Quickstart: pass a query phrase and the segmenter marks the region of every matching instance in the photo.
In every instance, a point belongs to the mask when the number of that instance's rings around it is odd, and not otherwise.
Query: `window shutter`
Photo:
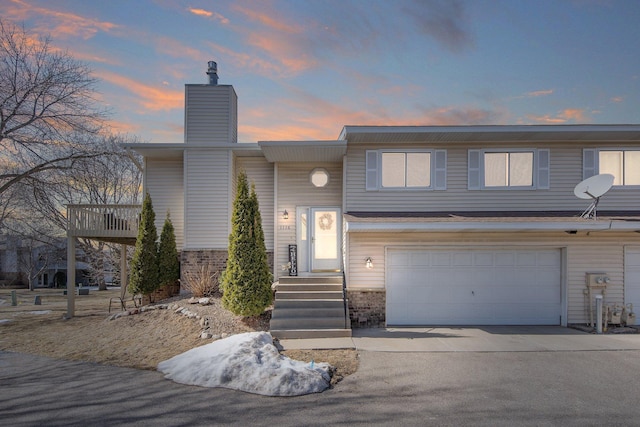
[[[478,190],[481,188],[480,177],[480,162],[481,150],[468,150],[468,190]]]
[[[597,174],[597,170],[596,155],[597,151],[594,149],[583,149],[583,179],[588,178]]]
[[[433,188],[436,190],[446,190],[446,172],[447,158],[447,154],[446,150],[435,150],[434,182]]]
[[[378,152],[374,150],[366,150],[366,191],[373,191],[378,190]]]
[[[537,189],[550,189],[550,149],[539,149],[537,152]]]

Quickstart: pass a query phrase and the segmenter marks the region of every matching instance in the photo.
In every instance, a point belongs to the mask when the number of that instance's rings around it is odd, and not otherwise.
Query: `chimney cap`
[[[217,85],[218,83],[217,67],[217,63],[214,61],[208,61],[208,68],[206,73],[209,77],[209,84],[212,85]]]

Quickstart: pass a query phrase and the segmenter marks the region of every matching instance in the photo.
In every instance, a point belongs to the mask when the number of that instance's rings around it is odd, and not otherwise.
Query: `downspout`
[[[278,214],[278,165],[274,162],[273,169],[274,167],[274,178],[273,182],[274,196],[273,210],[274,208],[273,217],[273,255],[272,266],[273,270],[274,280],[275,281],[279,280],[279,276],[280,272],[277,268],[278,262],[278,228],[277,224],[279,219]]]

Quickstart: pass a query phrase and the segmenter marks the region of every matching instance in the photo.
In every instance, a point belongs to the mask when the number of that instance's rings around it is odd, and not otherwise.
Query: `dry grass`
[[[196,297],[206,297],[219,293],[219,276],[217,271],[212,271],[211,267],[207,264],[203,264],[195,271],[186,270],[183,274],[182,288]]]
[[[142,369],[155,369],[158,363],[190,349],[211,342],[200,338],[201,328],[197,319],[189,319],[168,310],[154,310],[131,316],[124,316],[112,321],[108,320],[109,299],[119,297],[119,288],[106,291],[91,291],[89,295],[76,297],[76,316],[68,321],[63,319],[67,309],[67,297],[62,295],[62,291],[47,289],[30,292],[26,290],[18,290],[18,305],[13,308],[9,290],[0,289],[0,350],[35,354],[61,359],[86,361]],[[306,361],[327,362],[337,368],[334,383],[357,369],[357,352],[353,350],[325,350],[321,351],[291,350],[283,353],[294,359]],[[212,316],[207,316],[207,307],[199,307],[198,311],[220,325],[229,334],[266,329],[266,323],[259,319],[248,321],[211,305],[210,310],[216,310]],[[41,297],[42,305],[33,305],[36,294]],[[119,311],[119,304],[113,303],[112,310]],[[186,298],[182,298],[178,303],[186,305]],[[129,301],[128,308],[133,308],[133,303]]]

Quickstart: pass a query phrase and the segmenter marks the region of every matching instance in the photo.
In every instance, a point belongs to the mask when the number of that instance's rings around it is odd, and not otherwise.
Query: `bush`
[[[246,174],[242,171],[238,177],[237,191],[232,214],[232,231],[229,237],[229,243],[227,267],[222,276],[221,285],[223,306],[235,314],[243,316],[254,316],[259,315],[271,304],[272,298],[271,284],[272,278],[268,262],[257,196],[253,185],[250,194]]]
[[[185,271],[182,284],[182,288],[193,295],[195,297],[205,297],[212,296],[219,293],[218,273],[211,270],[210,265],[206,264],[201,266],[195,271]]]
[[[130,267],[131,273],[129,288],[131,294],[138,294],[149,295],[159,288],[158,275],[157,248],[157,231],[155,225],[155,215],[150,195],[147,193],[143,202],[141,216],[135,248]]]
[[[180,265],[178,251],[177,251],[175,235],[169,212],[168,211],[166,217],[161,234],[158,249],[158,279],[160,286],[167,286],[175,284],[180,278]]]

